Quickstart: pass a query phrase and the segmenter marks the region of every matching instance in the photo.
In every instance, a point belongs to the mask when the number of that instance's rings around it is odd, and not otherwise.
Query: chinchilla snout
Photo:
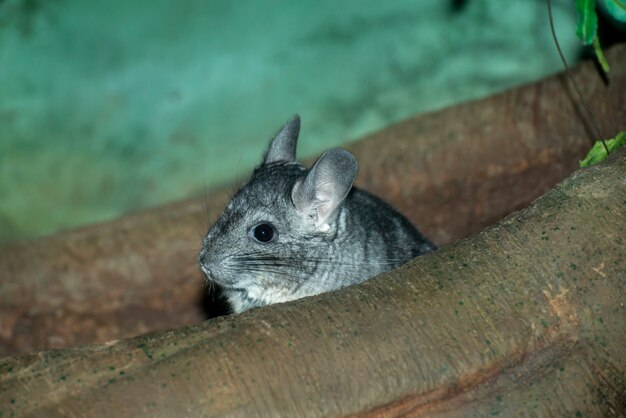
[[[223,268],[223,261],[219,255],[220,254],[207,246],[203,246],[198,256],[198,262],[201,269],[206,276],[207,279],[221,285],[229,285],[224,281],[222,272]]]
[[[214,274],[212,271],[212,261],[209,252],[203,247],[200,252],[198,256],[198,263],[202,271],[206,276],[207,280],[214,280]]]
[[[212,275],[211,274],[211,267],[210,269],[211,264],[210,255],[207,251],[205,247],[202,247],[202,248],[198,256],[198,262],[202,271],[208,276]]]

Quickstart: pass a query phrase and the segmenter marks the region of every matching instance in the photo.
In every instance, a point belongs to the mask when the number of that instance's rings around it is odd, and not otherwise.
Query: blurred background
[[[113,219],[127,212],[199,194],[246,173],[258,162],[272,135],[295,113],[300,113],[303,123],[298,153],[303,158],[352,140],[402,119],[536,80],[563,69],[550,34],[545,0],[473,0],[461,1],[427,0],[321,0],[306,2],[283,0],[176,0],[110,0],[105,2],[74,0],[0,0],[0,241],[30,238],[90,223]],[[575,36],[576,13],[572,0],[553,0],[554,21],[561,46],[572,64],[580,59],[582,48]]]

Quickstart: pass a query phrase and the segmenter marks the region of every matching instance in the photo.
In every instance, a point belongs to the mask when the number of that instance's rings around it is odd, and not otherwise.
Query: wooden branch
[[[31,354],[0,360],[0,416],[90,417],[281,416],[335,416],[344,415],[461,417],[498,415],[503,416],[617,416],[626,412],[626,358],[625,257],[626,225],[626,148],[601,165],[579,171],[523,211],[514,214],[477,235],[414,260],[399,269],[362,284],[323,295],[249,311],[241,315],[216,318],[197,325],[107,344]]]

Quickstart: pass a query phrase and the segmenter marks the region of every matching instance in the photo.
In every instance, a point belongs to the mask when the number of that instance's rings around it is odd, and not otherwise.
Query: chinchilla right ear
[[[300,119],[299,115],[294,115],[278,133],[272,141],[268,149],[265,154],[263,164],[267,164],[280,161],[292,162],[296,162],[296,151],[297,141],[300,129]]]
[[[304,178],[297,181],[292,190],[291,196],[294,207],[312,221],[314,225],[322,230],[328,230],[338,208],[350,190],[357,174],[358,166],[356,158],[349,152],[339,148],[335,148],[324,153],[310,170]]]

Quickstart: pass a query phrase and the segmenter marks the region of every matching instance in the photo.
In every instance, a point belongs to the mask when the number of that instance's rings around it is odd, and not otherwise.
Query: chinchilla
[[[200,266],[209,281],[219,285],[235,313],[261,306],[288,301],[333,290],[364,281],[380,273],[391,270],[412,258],[437,249],[406,218],[384,201],[353,186],[357,171],[357,160],[347,151],[337,148],[325,152],[309,170],[296,161],[296,147],[300,126],[300,118],[296,115],[280,131],[272,141],[261,165],[255,169],[249,181],[234,196],[218,220],[209,230],[203,242],[198,258]]]

